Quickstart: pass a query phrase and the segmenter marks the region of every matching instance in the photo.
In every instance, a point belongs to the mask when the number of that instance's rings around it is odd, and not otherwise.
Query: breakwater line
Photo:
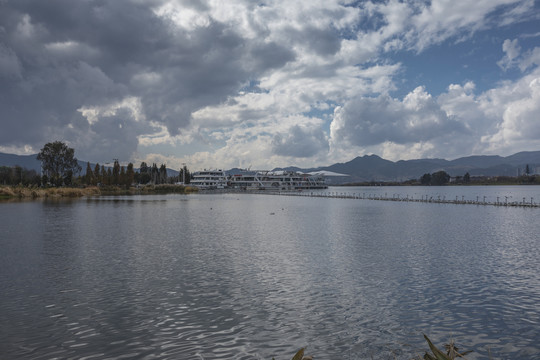
[[[493,201],[487,200],[487,196],[478,196],[474,199],[465,199],[465,196],[457,196],[454,198],[448,198],[445,196],[438,196],[422,195],[418,197],[407,195],[394,194],[390,195],[386,194],[382,195],[378,194],[341,192],[313,192],[308,190],[306,191],[250,191],[249,193],[265,194],[270,195],[295,196],[305,197],[324,198],[349,199],[383,201],[406,202],[446,204],[466,205],[487,206],[515,207],[536,208],[540,208],[540,203],[534,201],[533,197],[528,198],[524,197],[518,201],[514,200],[508,200],[512,197],[506,196],[499,196]]]

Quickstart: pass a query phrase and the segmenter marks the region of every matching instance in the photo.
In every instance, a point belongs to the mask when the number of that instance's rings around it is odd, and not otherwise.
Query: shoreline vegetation
[[[375,181],[353,182],[336,185],[335,186],[349,187],[358,186],[442,186],[480,186],[503,185],[540,185],[540,175],[523,175],[514,177],[508,176],[475,176],[450,178],[450,176],[444,173],[441,179],[433,180],[433,174],[425,174],[419,179],[413,179],[405,181]]]
[[[147,185],[127,188],[118,186],[107,186],[67,187],[49,187],[0,185],[0,200],[15,199],[33,199],[56,198],[75,198],[108,195],[141,195],[164,194],[185,194],[198,192],[198,188],[191,186],[178,185],[170,184],[161,184],[157,185]]]
[[[455,341],[451,338],[447,344],[444,344],[444,350],[439,349],[438,347],[434,345],[427,335],[423,334],[424,338],[428,344],[431,354],[428,349],[425,353],[423,357],[419,355],[410,360],[456,360],[457,358],[461,358],[466,359],[465,356],[466,355],[473,352],[473,350],[462,351],[456,346]],[[313,356],[309,355],[305,356],[304,355],[306,348],[304,347],[297,351],[291,360],[313,360]],[[493,359],[492,358],[490,353],[489,359]],[[272,360],[276,360],[274,357]]]

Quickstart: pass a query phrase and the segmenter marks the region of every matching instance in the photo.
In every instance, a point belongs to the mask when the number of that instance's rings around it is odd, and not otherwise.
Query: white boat
[[[204,170],[193,173],[193,178],[189,184],[200,189],[224,189],[227,185],[227,177],[226,173],[222,170]]]
[[[315,175],[290,171],[246,171],[239,174],[230,175],[228,179],[228,186],[248,190],[292,190],[315,189],[323,189],[327,188],[324,176]]]

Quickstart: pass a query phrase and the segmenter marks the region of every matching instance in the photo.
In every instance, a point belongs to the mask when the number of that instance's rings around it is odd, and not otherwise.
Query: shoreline
[[[197,192],[197,188],[189,186],[165,184],[159,185],[146,185],[138,187],[131,187],[127,189],[115,186],[97,187],[99,186],[77,187],[52,187],[48,188],[2,185],[0,185],[0,200],[23,199],[63,198],[76,198],[94,196],[119,195],[140,195],[163,194],[176,193],[185,194]]]

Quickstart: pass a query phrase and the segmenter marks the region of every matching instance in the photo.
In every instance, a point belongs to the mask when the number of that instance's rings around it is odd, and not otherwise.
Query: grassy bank
[[[190,193],[197,192],[197,188],[187,186],[163,184],[161,185],[149,185],[138,187],[131,187],[128,189],[115,186],[100,187],[94,186],[90,186],[81,188],[77,187],[45,188],[36,187],[14,186],[4,186],[0,185],[0,199],[27,199],[50,198],[75,198],[88,196],[111,195],[135,195],[179,193]]]
[[[35,187],[13,186],[0,186],[0,199],[10,199],[17,198],[21,199],[26,198],[59,198],[63,197],[70,198],[74,198],[86,196],[100,195],[100,191],[98,187],[74,188],[65,187],[63,188],[43,188]]]

